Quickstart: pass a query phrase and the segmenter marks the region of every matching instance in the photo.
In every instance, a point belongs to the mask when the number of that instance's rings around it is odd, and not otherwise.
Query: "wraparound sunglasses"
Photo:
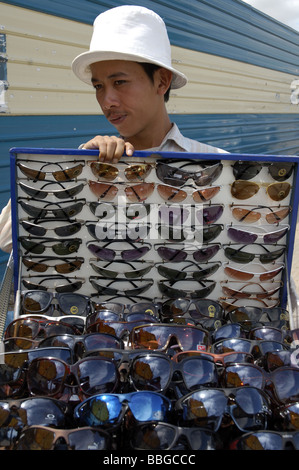
[[[39,219],[37,224],[29,220],[20,220],[21,226],[30,234],[39,237],[45,236],[47,232],[52,230],[57,236],[64,237],[68,237],[75,234],[79,232],[85,222],[83,221],[69,219],[66,223],[65,219],[60,220],[57,218],[47,218],[45,219]],[[43,227],[43,224],[48,224],[48,222],[56,222],[51,226]],[[58,224],[61,222],[61,225]]]
[[[39,256],[30,256],[30,258],[26,257],[22,257],[22,262],[27,269],[27,271],[44,272],[52,269],[61,274],[67,274],[79,270],[84,262],[84,258],[80,257],[69,258],[65,258],[62,263],[61,258],[57,257],[46,257],[41,259]],[[50,264],[45,263],[49,262]]]
[[[270,245],[271,251],[265,244],[255,244],[251,247],[254,248],[257,246],[266,252],[264,253],[251,253],[246,251],[250,244],[242,245],[233,244],[231,245],[224,246],[224,253],[227,258],[237,263],[248,263],[252,261],[256,258],[263,264],[271,263],[279,258],[285,254],[286,247],[281,245],[276,245],[276,249],[273,250],[273,246]],[[236,245],[239,248],[235,248]]]
[[[42,164],[39,169],[31,168],[23,163],[34,163],[35,165],[38,163],[44,163],[33,160],[18,160],[17,165],[21,172],[26,175],[29,179],[37,181],[46,179],[47,175],[51,175],[56,181],[68,181],[77,178],[82,172],[85,165],[85,161],[76,161],[50,162]],[[59,170],[53,171],[42,171],[48,166],[55,166],[55,165],[59,167]],[[64,168],[62,167],[69,164],[74,162],[75,166],[68,168],[69,167]]]
[[[209,185],[215,181],[219,177],[222,172],[223,166],[221,162],[209,161],[202,161],[196,160],[190,161],[182,160],[175,163],[180,163],[180,167],[176,166],[172,160],[157,160],[156,165],[156,175],[163,183],[178,187],[183,186],[189,179],[193,179],[194,183],[198,186],[202,186]],[[186,171],[185,168],[189,166],[204,168],[196,171]]]
[[[52,249],[57,255],[69,255],[77,252],[79,248],[82,243],[82,240],[77,238],[68,239],[64,239],[60,240],[56,238],[33,238],[19,237],[19,240],[22,246],[26,251],[25,256],[29,253],[42,254],[48,248]],[[52,245],[48,245],[49,242]]]
[[[43,219],[49,216],[55,217],[61,219],[69,219],[75,216],[81,212],[86,202],[86,199],[80,199],[75,202],[72,200],[68,201],[64,201],[60,203],[48,203],[43,207],[37,207],[32,205],[27,202],[26,203],[27,199],[23,200],[25,198],[18,198],[18,202],[24,211],[29,215],[35,219]],[[39,203],[40,201],[37,199],[32,198],[31,201]],[[70,204],[65,206],[62,204]]]
[[[185,249],[181,249],[180,245],[176,248],[172,246],[168,246],[167,244],[155,244],[155,248],[160,257],[165,261],[176,263],[178,262],[185,261],[191,254],[194,260],[200,263],[204,263],[210,261],[219,251],[221,247],[221,244],[208,244],[199,249],[196,245],[185,246],[184,244]]]
[[[128,245],[128,248],[120,248],[114,249],[109,246],[115,243],[119,246],[120,241],[116,240],[114,241],[110,241],[104,245],[100,245],[93,242],[87,242],[87,247],[92,254],[94,256],[98,259],[105,261],[109,261],[118,260],[117,255],[120,255],[120,259],[122,259],[125,261],[135,261],[141,258],[147,254],[150,250],[152,245],[144,242],[140,243],[133,243],[127,239],[124,244]]]
[[[41,188],[31,187],[19,180],[18,184],[21,189],[28,195],[35,198],[41,199],[45,199],[50,195],[55,197],[59,199],[64,199],[74,197],[81,192],[86,184],[86,182],[82,182],[79,184],[66,188],[65,189],[61,183],[59,183],[62,189],[52,189],[44,190],[46,187],[58,183],[49,182],[45,183]]]

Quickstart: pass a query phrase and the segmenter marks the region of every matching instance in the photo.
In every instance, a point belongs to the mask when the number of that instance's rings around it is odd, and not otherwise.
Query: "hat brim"
[[[125,60],[137,62],[141,62],[152,63],[159,66],[167,69],[171,71],[173,75],[171,86],[172,89],[177,89],[183,87],[187,82],[187,77],[182,73],[171,67],[167,66],[148,57],[141,56],[132,54],[128,54],[120,53],[113,51],[96,51],[92,52],[86,52],[81,54],[74,59],[72,63],[72,69],[75,75],[81,80],[89,85],[92,85],[91,78],[91,74],[90,65],[97,62],[109,60]]]

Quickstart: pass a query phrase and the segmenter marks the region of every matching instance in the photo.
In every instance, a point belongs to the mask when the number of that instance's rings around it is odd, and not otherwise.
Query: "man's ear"
[[[170,87],[172,79],[172,73],[170,70],[163,68],[159,68],[156,72],[156,77],[158,85],[158,93],[162,95],[164,95]]]

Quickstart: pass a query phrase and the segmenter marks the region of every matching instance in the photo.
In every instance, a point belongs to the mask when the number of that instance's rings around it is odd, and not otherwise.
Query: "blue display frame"
[[[285,161],[295,163],[296,165],[293,178],[293,188],[290,202],[292,209],[289,223],[290,227],[287,239],[287,252],[285,262],[286,266],[283,285],[283,290],[281,300],[281,306],[286,307],[288,300],[289,281],[291,276],[292,262],[295,241],[297,220],[299,203],[299,174],[298,170],[299,156],[283,155],[270,155],[231,153],[204,153],[170,152],[135,151],[133,157],[144,158],[152,157],[154,155],[160,158],[171,159],[191,159],[231,161],[242,160],[265,162]],[[10,150],[10,176],[12,211],[12,233],[14,268],[14,281],[15,291],[17,290],[19,275],[19,269],[18,230],[17,203],[16,178],[16,157],[20,154],[26,154],[54,156],[62,155],[67,156],[69,155],[77,157],[83,156],[97,158],[98,154],[98,150],[86,150],[55,148],[43,148],[15,147]]]

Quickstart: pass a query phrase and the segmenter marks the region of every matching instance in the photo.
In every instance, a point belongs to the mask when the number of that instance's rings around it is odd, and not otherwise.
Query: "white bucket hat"
[[[91,76],[90,65],[99,61],[112,60],[126,60],[140,62],[152,63],[172,71],[173,76],[171,88],[180,88],[187,83],[187,79],[184,74],[174,69],[171,64],[171,48],[165,24],[161,17],[154,12],[144,7],[125,5],[110,9],[97,16],[94,22],[93,29],[93,34],[91,39],[89,51],[81,54],[75,58],[72,64],[72,70],[77,77],[84,82],[91,85]]]

